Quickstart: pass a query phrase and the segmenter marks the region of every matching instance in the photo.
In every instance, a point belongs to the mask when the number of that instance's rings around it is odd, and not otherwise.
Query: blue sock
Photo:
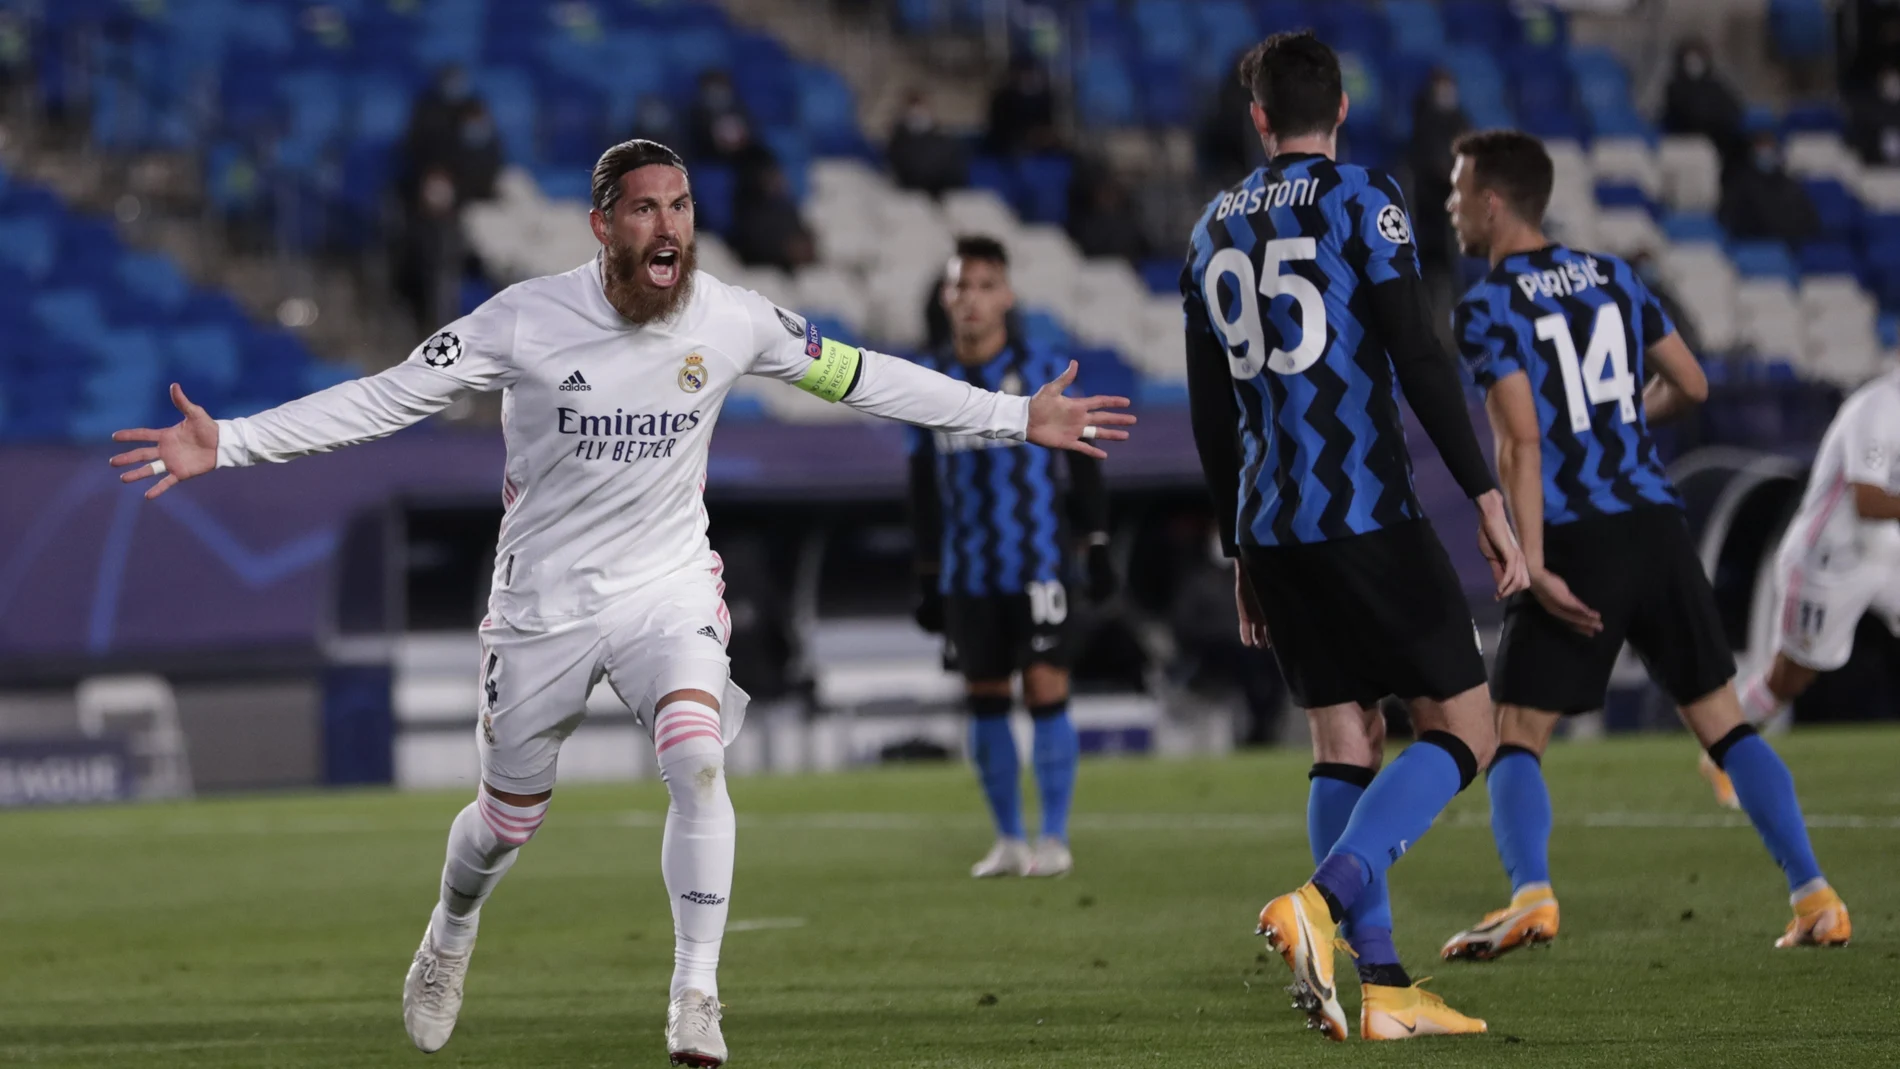
[[[1772,747],[1745,723],[1708,749],[1711,757],[1730,777],[1739,801],[1776,862],[1784,869],[1791,892],[1822,876],[1813,853],[1790,771]]]
[[[1033,763],[1041,803],[1043,836],[1067,842],[1068,819],[1079,759],[1079,739],[1065,702],[1031,708],[1034,729],[1033,746]]]
[[[1373,770],[1358,766],[1328,763],[1313,765],[1307,815],[1309,843],[1316,864],[1323,861],[1349,822],[1354,808],[1373,778]],[[1339,933],[1351,943],[1361,965],[1397,964],[1398,958],[1391,941],[1392,917],[1384,879],[1381,875],[1360,895],[1344,919]]]
[[[1476,775],[1476,761],[1468,746],[1453,734],[1428,731],[1378,775],[1357,804],[1344,832],[1316,871],[1312,881],[1338,905],[1343,916],[1351,916],[1353,908],[1371,885],[1427,831],[1440,812]]]
[[[1498,853],[1510,879],[1514,894],[1526,885],[1549,882],[1548,846],[1553,824],[1552,806],[1538,756],[1528,749],[1513,745],[1500,746],[1488,772],[1487,783],[1491,806],[1491,824]]]
[[[1003,715],[994,715],[988,707],[972,719],[971,750],[979,779],[999,835],[1006,838],[1021,839],[1024,833],[1021,811],[1019,758],[1007,715],[1009,699],[998,698],[1003,705]],[[974,708],[978,700],[973,698],[971,703]]]

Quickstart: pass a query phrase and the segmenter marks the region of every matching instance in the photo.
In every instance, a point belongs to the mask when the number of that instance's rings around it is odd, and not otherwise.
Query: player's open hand
[[[114,467],[140,466],[121,475],[121,482],[131,483],[155,476],[164,476],[144,494],[147,500],[156,498],[178,483],[213,470],[216,466],[219,427],[202,407],[190,402],[179,385],[175,383],[170,386],[171,401],[184,417],[178,424],[164,429],[137,428],[117,431],[111,437],[118,442],[150,442],[156,444],[115,455],[109,462]]]
[[[1578,598],[1562,578],[1544,568],[1538,568],[1530,573],[1530,588],[1538,601],[1551,615],[1585,637],[1593,637],[1604,629],[1601,615]]]
[[[1234,563],[1236,602],[1240,639],[1245,647],[1266,649],[1271,647],[1271,636],[1265,617],[1243,563],[1237,558]]]
[[[1480,514],[1478,537],[1480,551],[1490,565],[1496,586],[1496,598],[1500,600],[1527,589],[1530,584],[1525,558],[1507,517],[1501,493],[1493,488],[1476,499]]]
[[[1080,365],[1072,359],[1063,374],[1040,388],[1030,400],[1027,439],[1034,444],[1076,451],[1100,459],[1108,456],[1091,442],[1125,440],[1128,432],[1113,428],[1137,423],[1135,415],[1112,410],[1129,408],[1130,401],[1125,397],[1101,396],[1070,398],[1062,394],[1075,380]]]

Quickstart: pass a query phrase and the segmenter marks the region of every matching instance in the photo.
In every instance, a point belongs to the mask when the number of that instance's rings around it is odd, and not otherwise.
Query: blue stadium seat
[[[697,226],[723,236],[730,233],[733,216],[736,176],[730,167],[717,164],[698,164],[693,168],[692,177],[696,222]]]
[[[1823,236],[1846,239],[1858,229],[1862,213],[1859,198],[1836,179],[1809,180],[1803,183],[1819,219]]]
[[[1517,43],[1519,32],[1518,21],[1510,6],[1491,0],[1444,0],[1441,11],[1445,34],[1451,41],[1500,52]]]
[[[1852,246],[1844,241],[1821,241],[1804,244],[1798,251],[1797,262],[1801,275],[1842,275],[1859,276],[1861,265]]]
[[[1779,55],[1785,59],[1800,62],[1816,61],[1827,57],[1832,47],[1832,17],[1822,0],[1770,0],[1768,7],[1769,38]]]
[[[1723,244],[1726,240],[1726,233],[1713,215],[1702,213],[1679,212],[1666,215],[1661,222],[1663,233],[1674,243],[1700,243]]]
[[[0,263],[17,269],[30,279],[37,280],[45,278],[53,268],[56,251],[57,231],[53,220],[43,215],[15,215],[0,217]]]
[[[1595,185],[1595,195],[1598,205],[1605,208],[1639,208],[1653,213],[1657,207],[1642,188],[1633,184],[1611,183],[1606,182]]]
[[[1378,65],[1368,62],[1359,53],[1348,52],[1339,54],[1343,87],[1347,93],[1351,104],[1344,127],[1350,136],[1361,138],[1378,136],[1383,126],[1387,104],[1383,82]]]
[[[716,29],[705,27],[691,27],[669,34],[665,49],[678,76],[690,83],[705,71],[730,67],[732,60],[728,35]]]
[[[1085,125],[1096,127],[1115,127],[1131,125],[1135,120],[1135,94],[1134,85],[1119,57],[1109,54],[1095,53],[1084,57],[1079,66],[1077,77],[1078,109]]]
[[[1418,55],[1437,55],[1443,52],[1446,42],[1445,26],[1438,5],[1425,0],[1387,0],[1383,7],[1392,46],[1396,51]]]
[[[1017,163],[1022,192],[1021,213],[1028,222],[1062,224],[1067,220],[1069,187],[1073,174],[1073,161],[1065,155],[1025,156]]]
[[[128,252],[117,259],[116,280],[128,293],[167,317],[182,311],[190,296],[191,285],[169,257],[145,252]]]
[[[1167,257],[1158,257],[1142,261],[1138,266],[1139,272],[1151,292],[1164,295],[1175,295],[1179,293],[1179,279],[1182,272],[1182,265],[1179,258]]]
[[[1133,397],[1138,391],[1140,382],[1139,374],[1127,365],[1114,350],[1103,348],[1078,348],[1072,353],[1079,365],[1077,383],[1090,394]]]
[[[1181,0],[1134,0],[1132,18],[1140,51],[1145,59],[1171,61],[1177,64],[1184,63],[1197,46],[1195,21],[1189,4]]]
[[[1204,0],[1194,6],[1200,37],[1193,53],[1205,57],[1212,57],[1224,65],[1228,54],[1237,49],[1247,47],[1262,38],[1253,13],[1243,0]]]
[[[1845,133],[1847,124],[1841,108],[1833,102],[1809,102],[1791,105],[1781,120],[1781,129],[1784,134],[1800,132],[1822,132]]]
[[[858,125],[855,100],[849,87],[840,76],[828,68],[810,64],[800,64],[795,71],[798,95],[798,120],[815,151],[823,155],[845,155],[857,153],[864,143]]]
[[[353,102],[351,125],[354,136],[360,141],[387,143],[400,139],[406,131],[414,95],[411,84],[384,73],[370,73],[350,80]]]
[[[471,71],[471,82],[488,107],[502,140],[503,150],[510,163],[531,164],[539,159],[537,140],[536,94],[532,80],[521,71],[503,67],[485,67]]]
[[[1861,233],[1863,245],[1871,251],[1877,247],[1885,247],[1900,251],[1900,214],[1883,214],[1867,214],[1863,219]],[[1900,256],[1895,256],[1895,262],[1900,262]]]
[[[1351,51],[1370,57],[1382,57],[1392,50],[1391,24],[1363,0],[1316,0],[1289,6],[1303,9],[1303,15],[1293,23],[1276,25],[1267,21],[1266,12],[1276,5],[1270,1],[1261,5],[1263,26],[1270,29],[1290,29],[1310,26],[1323,39],[1338,51]]]
[[[1160,127],[1181,126],[1190,122],[1198,103],[1192,91],[1191,80],[1184,65],[1178,60],[1147,56],[1138,64],[1137,79],[1142,88],[1142,116],[1148,125]]]
[[[1796,275],[1795,264],[1786,247],[1778,242],[1755,241],[1737,243],[1731,247],[1730,254],[1737,271],[1742,277],[1780,277],[1793,281]]]
[[[1459,45],[1446,50],[1442,60],[1457,82],[1461,104],[1474,127],[1482,129],[1511,127],[1517,124],[1506,95],[1504,78],[1490,52],[1481,46]]]

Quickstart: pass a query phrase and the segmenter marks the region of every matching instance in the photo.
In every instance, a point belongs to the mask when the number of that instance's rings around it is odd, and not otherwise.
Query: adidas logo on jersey
[[[558,386],[561,391],[577,392],[582,391],[590,391],[591,387],[577,370]]]

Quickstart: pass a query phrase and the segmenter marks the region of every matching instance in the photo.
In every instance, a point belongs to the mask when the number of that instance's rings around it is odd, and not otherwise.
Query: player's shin
[[[1491,806],[1491,824],[1499,857],[1511,881],[1514,895],[1531,886],[1550,884],[1548,846],[1553,824],[1552,805],[1537,753],[1519,744],[1501,744],[1486,777]]]
[[[678,700],[663,704],[654,719],[654,738],[660,774],[670,794],[661,850],[661,867],[675,920],[675,966],[670,990],[673,999],[690,989],[717,998],[717,971],[734,871],[736,821],[724,770],[724,750],[718,712],[700,701]]]
[[[1402,986],[1410,984],[1393,945],[1391,909],[1383,875],[1369,885],[1345,915],[1340,931],[1352,948],[1361,982]],[[1319,762],[1309,772],[1308,834],[1315,865],[1323,861],[1347,826],[1356,804],[1375,776],[1373,769],[1351,764]]]
[[[1748,723],[1738,726],[1707,749],[1711,759],[1731,777],[1738,799],[1772,856],[1783,869],[1791,892],[1801,892],[1823,878],[1813,852],[1791,774],[1775,750]]]
[[[1041,834],[1044,838],[1068,842],[1068,820],[1079,761],[1079,741],[1066,700],[1030,708],[1034,728],[1032,756],[1042,812]]]
[[[483,787],[476,800],[462,810],[451,825],[439,899],[432,921],[433,939],[438,949],[451,954],[465,954],[475,941],[481,905],[515,861],[520,847],[529,840],[545,818],[549,801],[523,807],[502,801]]]
[[[1008,713],[1013,703],[1008,695],[971,694],[968,699],[971,715],[971,756],[1000,839],[1018,841],[1024,838],[1020,792],[1020,761],[1009,723]]]
[[[1440,812],[1477,775],[1478,761],[1469,745],[1448,731],[1427,731],[1375,778],[1358,803],[1342,836],[1316,870],[1313,880],[1332,908],[1336,918],[1345,918],[1378,877],[1423,836]]]

